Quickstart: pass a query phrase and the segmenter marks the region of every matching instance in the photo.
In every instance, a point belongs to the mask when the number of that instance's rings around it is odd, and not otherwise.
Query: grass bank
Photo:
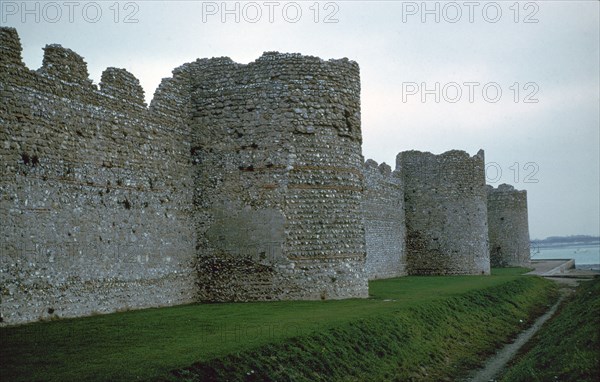
[[[370,284],[371,299],[361,300],[245,303],[241,304],[204,304],[145,310],[27,325],[0,329],[0,376],[3,381],[37,381],[100,380],[123,381],[158,379],[194,380],[228,379],[267,380],[370,380],[451,379],[462,371],[471,368],[495,349],[498,343],[512,336],[548,306],[555,293],[552,284],[540,278],[519,276],[523,269],[494,270],[492,276],[414,277],[375,281]]]
[[[534,337],[523,349],[521,353],[500,381],[506,382],[567,381],[594,381],[600,378],[600,278],[595,280],[583,283],[579,286],[575,295],[564,301],[556,314]]]

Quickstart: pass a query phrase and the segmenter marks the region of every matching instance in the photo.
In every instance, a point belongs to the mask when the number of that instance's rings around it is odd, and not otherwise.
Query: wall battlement
[[[488,211],[488,218],[491,266],[495,267],[518,266],[530,266],[530,242],[528,224],[527,199],[527,191],[516,190],[512,185],[502,184],[495,188],[487,185]]]
[[[45,46],[42,66],[37,72],[42,75],[44,75],[65,81],[71,83],[76,83],[82,86],[91,86],[92,82],[89,78],[89,74],[87,68],[87,64],[80,55],[68,49],[56,44],[53,44]]]
[[[124,100],[129,103],[138,105],[145,108],[146,106],[144,99],[144,91],[140,84],[138,79],[133,75],[124,69],[109,67],[102,73],[100,85],[100,91],[105,94],[113,97],[119,100]]]
[[[10,28],[0,28],[0,49],[9,59],[0,61],[0,120],[0,164],[0,275],[2,279],[0,310],[3,324],[19,323],[54,317],[72,317],[125,309],[171,305],[195,301],[197,295],[192,211],[193,199],[193,174],[190,162],[190,131],[179,109],[169,109],[163,100],[179,104],[188,102],[178,87],[157,90],[156,101],[150,109],[143,106],[143,92],[134,76],[121,69],[110,68],[105,71],[99,88],[88,79],[87,66],[80,55],[56,45],[46,46],[43,67],[36,71],[30,70],[20,61],[21,48],[16,31]]]
[[[10,28],[0,27],[0,63],[5,66],[7,66],[11,64],[19,66],[25,66],[22,60],[22,48],[19,37],[17,32],[15,28]]]

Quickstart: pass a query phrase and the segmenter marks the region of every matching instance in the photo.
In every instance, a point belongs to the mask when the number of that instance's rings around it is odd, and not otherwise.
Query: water
[[[596,243],[592,244],[581,244],[557,245],[541,247],[532,246],[531,251],[531,260],[550,259],[574,259],[577,268],[586,269],[600,269],[600,243]]]

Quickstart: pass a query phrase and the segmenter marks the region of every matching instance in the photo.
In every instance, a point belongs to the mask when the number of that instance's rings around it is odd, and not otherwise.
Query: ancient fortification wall
[[[527,191],[515,190],[513,186],[503,184],[495,188],[487,185],[488,209],[488,220],[490,257],[491,267],[522,266],[530,266],[530,243],[528,223],[527,198]]]
[[[43,67],[33,72],[22,64],[19,37],[14,29],[0,27],[0,158],[0,239],[1,313],[3,323],[25,322],[55,316],[66,317],[133,308],[178,304],[192,301],[195,296],[194,248],[195,238],[191,213],[193,180],[189,156],[189,135],[184,108],[170,104],[179,102],[179,94],[169,89],[159,90],[155,103],[149,110],[144,103],[143,91],[135,77],[122,69],[109,68],[103,74],[99,88],[89,80],[86,64],[76,53],[56,45],[44,47]]]
[[[409,274],[423,275],[444,274],[490,274],[490,269],[488,245],[487,210],[487,196],[485,187],[484,154],[481,150],[473,157],[462,151],[452,150],[437,156],[428,152],[408,151],[399,153],[397,157],[396,170],[400,172],[404,188],[404,193],[406,220],[406,247],[407,269]]]
[[[265,53],[261,58],[247,65],[237,64],[226,58],[196,61],[193,65],[195,88],[193,94],[193,150],[198,189],[196,198],[199,253],[200,299],[211,301],[367,297],[368,289],[364,273],[365,249],[361,204],[363,180],[362,171],[360,116],[360,85],[358,64],[345,59],[328,61],[296,54]]]
[[[486,192],[483,151],[472,157],[459,150],[438,155],[409,151],[397,155],[396,171],[370,160],[363,163],[361,144],[359,66],[354,62],[269,52],[245,66],[224,58],[202,59],[174,69],[172,77],[163,80],[148,108],[139,81],[124,69],[107,68],[98,86],[91,83],[83,57],[58,45],[46,45],[42,68],[33,72],[22,63],[20,39],[13,28],[0,28],[0,326],[56,317],[69,317],[136,308],[172,305],[197,301],[239,301],[291,299],[331,299],[368,296],[368,280],[414,274],[489,274],[488,223],[494,265],[524,265],[529,261],[526,194],[504,185]]]
[[[366,271],[369,279],[389,278],[406,275],[405,236],[404,195],[398,172],[392,172],[390,166],[384,163],[380,165],[370,159],[364,164],[365,190],[363,196],[363,209],[367,258],[366,263]]]
[[[54,316],[65,317],[134,308],[179,304],[199,300],[315,299],[326,298],[366,297],[364,226],[361,218],[362,170],[358,64],[345,60],[326,62],[314,57],[268,53],[250,65],[238,65],[227,59],[199,60],[173,70],[173,77],[162,81],[149,108],[144,103],[143,91],[135,77],[122,69],[108,68],[97,87],[88,77],[86,64],[78,54],[54,44],[46,47],[42,69],[31,71],[22,62],[20,41],[14,28],[0,28],[0,157],[0,230],[1,324],[15,324]]]

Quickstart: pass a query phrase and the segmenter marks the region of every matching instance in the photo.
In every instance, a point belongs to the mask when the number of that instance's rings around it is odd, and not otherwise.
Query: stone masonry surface
[[[396,170],[400,172],[403,185],[406,220],[406,257],[408,273],[418,275],[460,274],[490,274],[487,223],[487,198],[485,184],[484,154],[482,150],[472,157],[463,151],[452,150],[437,156],[428,152],[406,151],[397,155]]]
[[[199,299],[211,301],[236,301],[282,299],[330,299],[367,296],[368,288],[364,272],[365,246],[361,204],[363,185],[360,120],[360,84],[358,64],[345,59],[325,61],[315,57],[269,52],[248,65],[237,64],[226,58],[196,61],[187,67],[194,82],[192,97],[192,148],[196,179],[195,212],[198,242]]]
[[[88,77],[87,65],[79,54],[58,45],[46,45],[42,68],[33,72],[22,63],[20,42],[15,28],[0,28],[0,158],[0,278],[0,324],[13,324],[54,317],[68,317],[144,307],[172,305],[201,300],[222,301],[281,299],[323,299],[367,296],[367,280],[364,275],[365,249],[361,204],[363,187],[358,64],[345,59],[327,61],[295,54],[268,53],[250,65],[238,65],[226,58],[198,60],[174,70],[172,78],[163,79],[149,107],[145,105],[143,91],[137,79],[124,69],[106,68],[97,87]]]
[[[364,163],[365,189],[363,196],[363,210],[365,225],[365,233],[367,257],[366,264],[366,269],[369,279],[389,278],[406,275],[405,240],[404,197],[399,173],[391,171],[390,166],[384,163],[380,165],[370,159]]]
[[[527,192],[514,189],[511,185],[503,184],[495,188],[487,185],[488,209],[488,220],[490,255],[491,267],[522,266],[530,266],[530,242],[528,224],[527,201]]]
[[[0,310],[3,323],[11,324],[53,317],[69,317],[136,308],[171,305],[194,301],[197,293],[195,283],[195,233],[192,216],[193,194],[193,171],[190,160],[189,128],[181,96],[166,86],[161,86],[150,109],[144,103],[143,90],[134,76],[122,69],[107,68],[98,87],[89,80],[86,64],[79,55],[58,45],[46,45],[42,67],[36,71],[29,70],[22,62],[19,38],[14,28],[0,28],[0,221]]]
[[[225,58],[199,59],[176,68],[170,78],[163,79],[148,107],[138,80],[124,69],[106,68],[97,86],[89,78],[86,62],[80,55],[59,45],[46,45],[42,67],[34,72],[22,63],[20,40],[15,28],[0,28],[0,325],[11,325],[58,317],[74,317],[125,310],[198,302],[360,298],[368,297],[368,280],[408,275],[489,274],[488,225],[493,266],[526,265],[529,259],[526,193],[505,185],[485,191],[483,150],[472,157],[460,150],[437,155],[412,151],[398,153],[395,170],[371,160],[364,162],[361,152],[360,81],[358,64],[346,59],[324,61],[316,57],[268,52],[246,66]]]

